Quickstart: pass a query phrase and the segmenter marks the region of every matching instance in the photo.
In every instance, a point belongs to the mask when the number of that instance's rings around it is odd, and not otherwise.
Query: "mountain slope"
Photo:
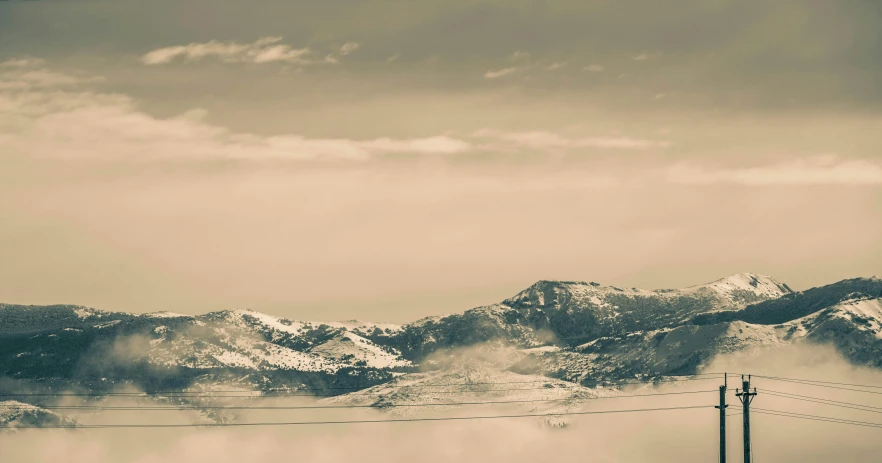
[[[751,305],[742,310],[700,315],[693,320],[697,324],[709,324],[737,320],[760,324],[772,324],[783,323],[818,311],[824,308],[832,306],[845,299],[857,296],[870,297],[882,297],[882,279],[874,277],[850,279],[824,286],[793,293],[785,294],[780,297]]]
[[[690,324],[657,330],[633,332],[625,335],[600,338],[567,351],[555,352],[537,352],[525,364],[529,366],[526,372],[539,373],[589,384],[602,382],[604,378],[640,375],[657,376],[695,373],[701,365],[708,363],[717,355],[761,347],[772,347],[801,342],[832,344],[847,358],[857,365],[882,368],[882,299],[855,295],[807,315],[779,324],[754,324],[739,320],[700,325]]]
[[[738,274],[706,284],[678,290],[646,290],[634,288],[626,289],[589,282],[555,281],[541,281],[499,304],[479,308],[441,318],[430,318],[403,327],[401,331],[374,340],[393,345],[409,358],[418,361],[437,349],[502,339],[526,348],[551,342],[570,347],[606,336],[615,336],[634,331],[642,331],[682,325],[701,313],[742,309],[750,302],[771,300],[791,293],[789,288],[769,277],[752,274]]]
[[[14,430],[21,427],[46,426],[76,426],[76,421],[37,406],[13,400],[0,401],[0,432]]]
[[[489,373],[461,372],[472,345],[499,351],[515,348],[516,357],[485,367],[499,375],[550,378],[592,386],[618,378],[643,378],[692,373],[719,354],[751,348],[801,342],[832,343],[855,363],[882,368],[882,281],[874,278],[848,280],[796,293],[769,277],[753,274],[738,274],[705,284],[677,290],[626,289],[586,282],[540,281],[503,302],[441,317],[431,317],[401,326],[354,321],[321,323],[289,320],[241,308],[193,316],[163,312],[140,315],[100,311],[77,306],[28,306],[0,305],[0,378],[0,390],[9,390],[26,380],[29,387],[96,392],[131,386],[146,390],[215,390],[229,388],[264,391],[322,390],[337,394],[352,390],[370,390],[389,400],[402,398],[400,388],[383,389],[380,385],[415,384],[459,376],[476,377]],[[441,397],[421,395],[426,389],[412,389],[414,400],[443,401]]]

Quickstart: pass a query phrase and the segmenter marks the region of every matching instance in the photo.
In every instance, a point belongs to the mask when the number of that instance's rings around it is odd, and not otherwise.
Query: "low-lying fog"
[[[718,429],[717,392],[708,393],[585,401],[584,411],[593,411],[707,405],[701,409],[570,416],[567,428],[543,427],[539,418],[518,418],[486,420],[204,428],[32,429],[0,434],[0,462],[224,463],[274,461],[338,462],[503,462],[510,463],[543,461],[654,462],[714,461],[718,455]],[[755,461],[829,462],[834,461],[865,462],[878,461],[882,445],[882,429],[796,419],[757,413],[751,417]],[[852,367],[830,348],[803,346],[721,356],[704,370],[710,372],[731,372],[836,382],[882,385],[882,372]],[[760,391],[752,407],[882,423],[881,412],[850,409],[774,396],[771,392],[785,392],[882,408],[882,390],[876,394],[804,385],[754,377],[752,384]],[[368,409],[333,410],[248,410],[241,413],[236,422],[288,422],[390,418],[389,413]],[[195,411],[89,411],[72,415],[85,424],[145,424],[205,422]],[[730,461],[741,461],[741,408],[733,391],[740,386],[740,375],[730,374],[728,454]],[[529,413],[529,407],[510,405],[484,405],[418,412],[417,416],[466,416]],[[650,390],[643,386],[637,393],[715,390],[719,384],[713,381],[687,381]],[[263,405],[304,405],[312,402],[301,399],[252,399],[252,403]],[[122,398],[111,405],[131,404]]]

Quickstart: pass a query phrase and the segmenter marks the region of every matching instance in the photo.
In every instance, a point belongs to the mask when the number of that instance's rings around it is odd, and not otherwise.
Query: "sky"
[[[738,272],[766,273],[798,290],[882,271],[882,20],[882,4],[875,0],[527,1],[255,1],[8,0],[0,8],[0,302],[30,304],[68,303],[129,312],[173,311],[193,314],[242,306],[293,319],[405,321],[502,301],[540,279],[584,280],[625,287],[666,288],[698,284]]]

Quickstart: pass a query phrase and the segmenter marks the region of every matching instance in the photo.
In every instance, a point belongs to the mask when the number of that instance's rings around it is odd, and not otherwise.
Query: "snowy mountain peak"
[[[541,280],[504,302],[510,306],[533,307],[557,306],[565,301],[581,300],[599,307],[608,305],[604,300],[610,297],[651,297],[670,298],[698,293],[710,293],[725,305],[740,305],[778,298],[793,292],[788,286],[768,276],[751,273],[738,273],[712,282],[680,289],[663,289],[653,290],[634,288],[622,288],[615,286],[605,286],[595,282]]]
[[[771,298],[777,298],[793,292],[787,285],[779,282],[769,276],[751,273],[737,273],[706,284],[700,285],[692,288],[697,289],[705,288],[712,290],[721,296],[731,299],[748,298],[751,294],[756,297]]]
[[[541,280],[503,302],[511,306],[527,306],[538,307],[559,305],[564,300],[574,296],[588,299],[598,305],[602,304],[597,297],[612,293],[627,294],[636,294],[642,292],[651,293],[651,291],[640,290],[635,288],[625,289],[612,286],[603,286],[596,282]]]

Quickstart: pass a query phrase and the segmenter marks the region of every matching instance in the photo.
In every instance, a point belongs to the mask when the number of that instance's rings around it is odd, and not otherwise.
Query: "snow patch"
[[[94,325],[94,328],[101,329],[110,327],[120,323],[120,320],[113,320],[111,321]]]
[[[368,322],[357,320],[344,320],[346,321],[331,322],[323,323],[329,326],[336,328],[342,328],[348,331],[353,331],[357,330],[368,333],[372,332],[374,329],[378,329],[384,332],[397,332],[403,329],[402,325],[387,323],[380,323]]]
[[[246,309],[241,309],[230,312],[240,320],[242,324],[245,324],[243,316],[247,316],[257,320],[262,325],[276,331],[293,335],[299,335],[307,325],[301,322],[291,322],[290,325],[281,322],[281,318]]]
[[[214,354],[212,357],[224,365],[234,367],[238,367],[256,369],[256,366],[252,360],[248,357],[239,353],[230,351],[226,351],[219,354]]]
[[[192,316],[173,312],[167,311],[159,311],[161,312],[156,312],[143,314],[144,317],[153,318],[192,318]]]
[[[741,273],[732,275],[710,283],[688,289],[694,289],[707,288],[726,298],[732,298],[739,292],[748,292],[760,296],[768,298],[777,298],[791,292],[786,287],[769,276],[750,273]]]
[[[388,351],[371,341],[351,332],[347,332],[311,349],[311,353],[352,364],[358,362],[363,362],[367,366],[375,368],[389,368],[410,365],[410,362],[401,358],[399,353]]]

